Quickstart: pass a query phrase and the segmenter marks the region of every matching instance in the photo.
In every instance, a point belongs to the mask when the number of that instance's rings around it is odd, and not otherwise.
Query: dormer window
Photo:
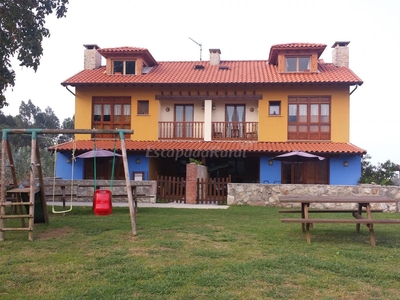
[[[285,72],[299,72],[310,71],[310,56],[286,56],[285,59]]]
[[[116,74],[131,75],[135,75],[136,63],[136,61],[114,61],[113,64],[113,74],[118,75]]]

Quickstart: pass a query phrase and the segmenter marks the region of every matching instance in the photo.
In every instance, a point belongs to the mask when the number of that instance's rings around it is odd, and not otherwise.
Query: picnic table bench
[[[398,200],[383,196],[309,196],[280,196],[279,199],[281,203],[301,203],[301,210],[280,210],[279,213],[301,213],[301,218],[285,218],[281,219],[281,222],[292,223],[302,223],[302,231],[306,233],[306,239],[308,243],[311,243],[310,227],[311,229],[314,223],[341,223],[346,224],[351,223],[356,224],[356,232],[360,233],[360,225],[363,224],[367,226],[369,230],[371,246],[376,246],[376,243],[374,233],[374,224],[400,224],[400,219],[373,219],[371,215],[375,212],[382,212],[382,210],[371,210],[371,203],[396,203]],[[319,204],[326,203],[357,204],[357,209],[309,209],[310,204]],[[315,218],[310,218],[309,213],[351,213],[353,217],[352,219],[347,219]],[[364,212],[366,216],[362,216]]]
[[[138,210],[137,200],[141,198],[153,198],[155,197],[151,195],[141,194],[138,193],[138,187],[149,187],[149,184],[142,184],[138,183],[138,184],[131,185],[132,200],[133,198],[135,212],[139,211]],[[113,194],[112,197],[115,198],[126,198],[128,197],[127,192],[123,194]],[[110,187],[109,185],[97,184],[96,183],[96,188],[99,189],[109,189]],[[126,187],[126,183],[122,183],[118,184],[114,183],[113,186],[114,188],[121,187]],[[78,184],[78,187],[92,187],[94,188],[93,184]]]

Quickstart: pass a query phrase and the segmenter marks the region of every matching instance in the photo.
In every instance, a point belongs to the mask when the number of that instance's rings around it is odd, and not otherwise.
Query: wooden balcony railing
[[[258,140],[258,122],[212,122],[212,131],[211,135],[213,140]],[[204,122],[159,122],[159,139],[203,139],[204,137],[203,133],[204,127]]]
[[[212,139],[217,140],[224,139],[224,140],[228,139],[239,140],[258,140],[258,122],[212,122]]]
[[[203,132],[204,122],[159,122],[159,139],[203,139]]]

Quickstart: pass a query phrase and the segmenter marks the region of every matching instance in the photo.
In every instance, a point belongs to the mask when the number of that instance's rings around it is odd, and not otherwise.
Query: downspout
[[[65,87],[69,92],[75,96],[77,95],[69,89],[67,85],[65,85]],[[350,93],[350,95],[351,95],[351,94]]]
[[[354,89],[351,91],[349,95],[351,96],[353,92],[355,92],[358,87],[358,85],[356,85]]]

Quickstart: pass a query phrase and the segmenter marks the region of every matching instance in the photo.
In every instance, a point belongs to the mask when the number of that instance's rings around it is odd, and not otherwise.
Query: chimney
[[[221,52],[220,49],[209,49],[210,53],[210,65],[219,65],[220,63],[220,56]]]
[[[87,70],[91,70],[99,68],[101,65],[101,60],[102,56],[98,53],[97,49],[99,49],[99,46],[95,44],[87,44],[83,46],[85,47],[84,54],[84,69]]]
[[[332,53],[332,61],[335,66],[344,67],[349,67],[349,48],[347,47],[350,42],[348,41],[336,41],[332,47],[333,48]]]

